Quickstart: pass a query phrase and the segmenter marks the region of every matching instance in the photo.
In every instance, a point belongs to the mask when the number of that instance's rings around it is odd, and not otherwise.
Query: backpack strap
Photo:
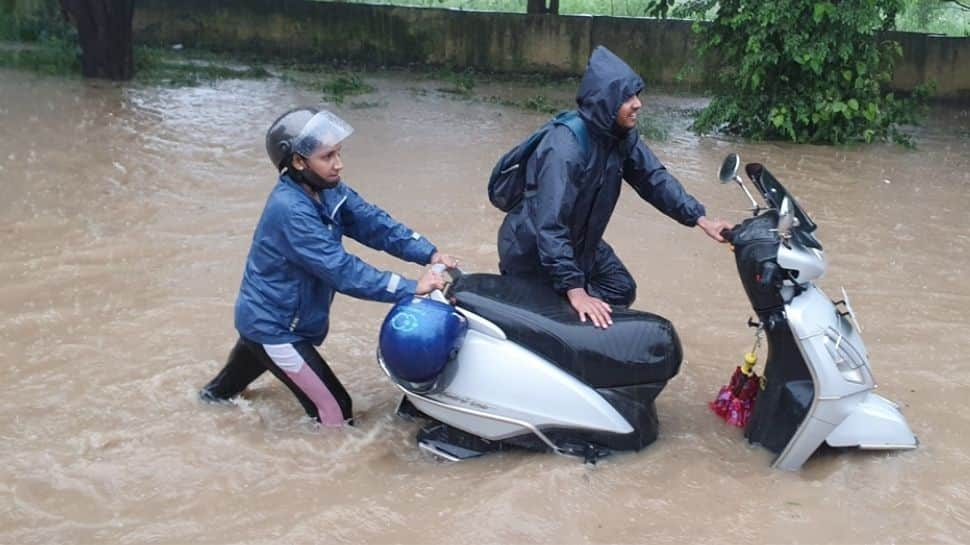
[[[585,123],[577,111],[574,110],[563,113],[556,117],[555,123],[563,125],[569,128],[579,143],[584,156],[588,156],[590,147],[589,136]]]
[[[552,120],[535,132],[528,138],[501,158],[493,170],[489,184],[489,194],[491,202],[501,210],[508,212],[524,197],[530,197],[535,194],[535,190],[526,189],[524,167],[530,156],[534,153],[540,142],[555,125],[564,125],[571,131],[578,142],[585,162],[589,163],[590,145],[589,134],[584,121],[576,110],[560,112]],[[504,197],[492,198],[503,190],[492,187],[511,186],[510,182],[502,183],[501,179],[509,175],[522,167],[521,181],[520,185],[522,198]],[[508,157],[514,154],[518,161],[509,165]]]

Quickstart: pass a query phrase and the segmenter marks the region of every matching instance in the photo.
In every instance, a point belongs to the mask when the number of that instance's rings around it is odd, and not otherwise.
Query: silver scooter
[[[510,276],[457,273],[447,290],[432,293],[430,299],[454,304],[454,310],[467,320],[467,333],[456,355],[434,379],[418,384],[397,378],[378,348],[377,361],[404,395],[397,413],[431,420],[418,434],[418,446],[440,458],[457,461],[512,447],[558,453],[592,462],[613,451],[642,449],[657,438],[658,420],[654,400],[666,384],[678,372],[682,358],[681,344],[670,321],[651,313],[616,308],[612,315],[613,325],[604,331],[581,321],[566,300],[549,286]],[[416,324],[420,319],[420,300],[403,308],[395,307],[389,314],[380,339],[392,324]]]
[[[857,447],[863,449],[914,449],[919,443],[896,404],[874,392],[876,387],[865,347],[860,336],[861,329],[844,288],[839,301],[833,301],[813,283],[826,272],[825,254],[814,233],[817,227],[784,186],[759,163],[746,164],[745,171],[767,206],[760,208],[738,174],[741,163],[739,155],[731,153],[725,160],[718,176],[723,184],[738,183],[752,203],[753,216],[723,234],[733,244],[739,276],[759,321],[748,322],[767,338],[768,352],[763,383],[744,433],[750,442],[764,446],[777,454],[772,467],[797,471],[824,442],[833,447]]]

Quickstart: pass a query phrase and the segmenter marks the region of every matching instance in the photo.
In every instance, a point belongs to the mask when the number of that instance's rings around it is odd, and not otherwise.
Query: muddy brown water
[[[626,190],[607,235],[640,284],[637,306],[670,317],[682,337],[687,362],[659,398],[661,438],[642,452],[611,457],[594,467],[551,455],[513,451],[462,464],[439,464],[416,450],[413,437],[419,425],[392,415],[398,395],[374,361],[376,331],[388,306],[338,296],[331,333],[322,350],[353,396],[360,425],[352,430],[322,430],[309,423],[292,395],[272,377],[263,377],[232,407],[201,406],[195,391],[219,369],[235,338],[231,313],[251,233],[275,177],[261,147],[264,130],[282,108],[319,101],[318,95],[275,80],[231,81],[191,88],[102,85],[0,70],[0,357],[0,542],[7,543],[739,543],[956,543],[970,541],[970,432],[967,397],[970,380],[970,229],[970,112],[937,108],[917,134],[916,151],[893,146],[823,147],[699,138],[685,131],[683,110],[699,106],[697,99],[650,95],[651,111],[670,112],[671,136],[653,149],[714,215],[740,221],[747,202],[738,189],[713,183],[722,156],[735,149],[747,160],[764,162],[795,193],[816,221],[831,264],[820,284],[831,296],[846,285],[860,318],[881,394],[899,402],[922,443],[918,450],[898,453],[847,452],[818,454],[797,474],[769,469],[772,456],[712,415],[706,405],[752,342],[745,320],[751,314],[727,248],[667,219]],[[345,179],[357,190],[462,259],[468,271],[496,270],[495,233],[502,217],[484,199],[484,181],[496,156],[544,120],[542,114],[442,96],[427,81],[373,74],[375,108],[335,107],[358,131],[345,145]],[[418,269],[347,243],[374,264],[415,276]]]

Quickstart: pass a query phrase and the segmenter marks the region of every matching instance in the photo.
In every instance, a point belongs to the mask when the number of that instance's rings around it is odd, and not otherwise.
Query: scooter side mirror
[[[735,181],[737,177],[741,162],[738,153],[730,153],[724,160],[720,169],[718,176],[720,183],[727,184]]]
[[[729,184],[733,182],[740,187],[751,202],[751,209],[756,216],[761,209],[749,191],[745,186],[738,174],[741,163],[740,156],[736,153],[730,153],[724,160],[719,171],[718,177],[721,184]]]

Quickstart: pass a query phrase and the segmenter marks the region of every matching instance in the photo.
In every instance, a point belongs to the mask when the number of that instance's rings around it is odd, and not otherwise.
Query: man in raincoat
[[[557,125],[546,134],[527,163],[525,199],[508,213],[498,233],[500,269],[503,274],[542,278],[566,296],[582,321],[590,319],[597,328],[610,326],[611,305],[628,306],[635,300],[636,282],[603,236],[620,194],[621,180],[625,179],[642,198],[670,217],[687,226],[698,226],[713,239],[724,242],[720,232],[732,225],[725,221],[708,219],[703,205],[685,191],[640,138],[636,126],[642,105],[638,96],[645,86],[642,80],[624,61],[600,45],[592,53],[577,95],[578,111],[589,137],[589,147],[585,151],[573,131],[565,125]]]
[[[441,264],[451,268],[458,264],[453,257],[438,252],[432,243],[365,200],[342,181],[342,143],[354,130],[340,118],[324,109],[300,108],[285,113],[273,123],[266,134],[266,147],[270,160],[280,173],[255,230],[235,308],[235,324],[240,336],[223,370],[198,393],[207,402],[225,401],[239,394],[262,373],[269,370],[293,392],[309,416],[330,427],[353,422],[352,404],[349,394],[314,347],[322,343],[329,329],[330,307],[336,292],[367,300],[391,302],[444,287],[441,275],[429,269],[417,281],[373,267],[344,249],[341,238],[346,235],[370,247],[420,265]]]

